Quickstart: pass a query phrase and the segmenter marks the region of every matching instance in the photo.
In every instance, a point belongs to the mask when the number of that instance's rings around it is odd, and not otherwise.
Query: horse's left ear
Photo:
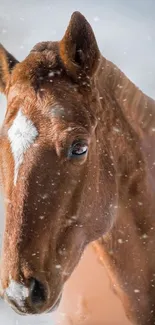
[[[0,44],[0,92],[5,93],[6,91],[6,87],[8,83],[10,76],[11,73],[14,67],[18,62],[4,47]]]
[[[66,67],[69,72],[75,75],[79,73],[84,73],[91,77],[95,72],[99,62],[100,54],[94,33],[90,25],[83,15],[78,12],[74,12],[71,17],[69,25],[63,38],[60,43],[60,55],[62,60]]]

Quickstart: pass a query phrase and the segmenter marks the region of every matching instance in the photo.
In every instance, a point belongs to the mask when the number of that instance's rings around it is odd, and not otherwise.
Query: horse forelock
[[[45,50],[41,52],[33,51],[32,50],[28,56],[27,56],[25,60],[18,64],[13,71],[11,83],[14,84],[20,84],[18,83],[24,84],[24,83],[32,87],[36,91],[40,90],[41,85],[47,81],[52,82],[54,78],[58,77],[62,72],[63,70],[63,66],[59,56],[56,50],[50,49],[52,50]]]

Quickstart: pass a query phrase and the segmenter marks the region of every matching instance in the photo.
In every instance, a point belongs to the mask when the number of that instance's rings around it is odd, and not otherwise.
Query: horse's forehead
[[[41,143],[41,141],[45,142],[49,137],[47,129],[51,135],[53,135],[52,139],[56,139],[54,138],[57,137],[57,134],[61,134],[62,126],[64,127],[64,123],[60,123],[63,122],[65,117],[65,111],[64,107],[57,103],[51,107],[48,107],[46,117],[45,119],[44,114],[40,114],[38,117],[36,113],[34,114],[27,114],[23,107],[20,107],[16,113],[8,124],[7,138],[8,138],[10,144],[10,148],[12,156],[14,163],[14,170],[13,181],[15,186],[18,178],[19,169],[24,163],[25,156],[28,150],[37,143]],[[55,122],[51,123],[52,118],[54,118]],[[67,127],[68,123],[65,123],[66,127]],[[56,134],[53,134],[54,130]],[[71,128],[66,128],[68,130]]]

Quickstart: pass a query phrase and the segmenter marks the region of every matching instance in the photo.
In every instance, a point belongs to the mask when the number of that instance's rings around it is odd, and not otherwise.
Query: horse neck
[[[111,180],[112,184],[116,183],[117,200],[116,209],[112,209],[113,222],[110,229],[97,244],[98,252],[109,273],[112,280],[116,285],[116,291],[123,303],[127,301],[127,305],[136,305],[138,301],[138,310],[141,304],[143,310],[143,300],[149,295],[149,301],[151,308],[155,299],[154,293],[151,289],[151,283],[155,269],[155,264],[152,255],[155,245],[155,238],[154,234],[155,224],[155,208],[154,195],[155,191],[154,184],[155,170],[152,176],[153,164],[155,161],[155,149],[153,158],[152,153],[155,141],[155,134],[152,130],[155,126],[155,105],[154,101],[144,94],[117,68],[111,63],[103,59],[96,79],[97,87],[101,102],[99,121],[101,120],[99,134],[99,138],[102,143],[102,166],[101,170],[108,174],[108,170],[105,166],[105,153],[104,148],[106,147],[107,154],[110,158],[114,168]],[[106,183],[103,178],[100,182],[104,188],[103,197],[107,194],[106,190],[107,188]],[[133,293],[136,287],[140,288],[140,295],[138,300]],[[144,149],[144,139],[146,144]],[[129,252],[130,258],[127,257]]]

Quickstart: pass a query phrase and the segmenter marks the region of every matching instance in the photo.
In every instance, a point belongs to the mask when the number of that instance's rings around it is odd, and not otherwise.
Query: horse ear
[[[6,91],[6,87],[10,78],[10,75],[14,67],[18,62],[4,47],[0,44],[0,92],[5,93]]]
[[[84,73],[90,77],[94,74],[99,62],[100,54],[94,33],[90,25],[83,15],[78,12],[74,12],[71,17],[69,25],[63,38],[60,43],[60,56],[68,71],[73,74]]]

